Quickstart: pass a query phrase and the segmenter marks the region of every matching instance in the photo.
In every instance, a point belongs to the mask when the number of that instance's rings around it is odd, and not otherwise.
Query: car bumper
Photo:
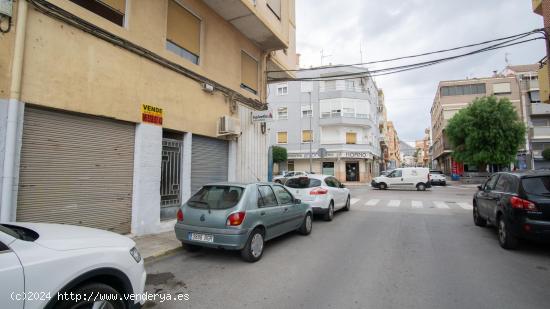
[[[550,221],[542,221],[536,220],[524,219],[522,224],[518,228],[520,236],[524,238],[534,240],[541,241],[550,242]],[[530,227],[527,229],[526,227]]]
[[[377,181],[372,180],[371,182],[371,186],[375,188],[378,188],[379,187],[379,183],[375,182]]]
[[[206,247],[233,250],[240,250],[245,247],[250,230],[246,229],[219,229],[187,225],[176,222],[175,229],[176,238],[185,244],[191,244]],[[203,242],[194,240],[190,240],[190,233],[200,233],[213,235],[213,242]]]
[[[446,179],[432,179],[431,182],[431,184],[446,184]]]

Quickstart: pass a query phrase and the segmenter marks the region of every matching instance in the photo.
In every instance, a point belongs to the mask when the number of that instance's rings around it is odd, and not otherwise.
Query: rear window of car
[[[192,207],[196,208],[213,209],[228,209],[233,207],[238,204],[243,194],[244,189],[240,187],[232,186],[206,186],[202,188],[194,195],[188,200],[187,204]]]
[[[309,178],[305,177],[299,177],[301,178],[297,178],[289,179],[284,185],[291,188],[302,189],[317,187],[321,186],[321,181],[318,179]]]
[[[443,174],[442,171],[430,171],[430,174]]]
[[[522,179],[522,186],[525,192],[529,194],[542,195],[550,195],[550,176],[546,176],[542,177],[534,177],[526,178]]]

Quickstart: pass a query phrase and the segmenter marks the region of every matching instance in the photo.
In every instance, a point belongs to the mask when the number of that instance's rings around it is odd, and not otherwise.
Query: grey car
[[[289,232],[297,230],[304,235],[309,235],[312,230],[312,208],[294,197],[283,185],[268,183],[239,184],[235,183],[217,183],[204,186],[195,194],[178,210],[175,231],[177,239],[181,241],[184,247],[191,251],[206,247],[241,251],[241,255],[246,261],[253,262],[260,260],[264,250],[264,242]]]

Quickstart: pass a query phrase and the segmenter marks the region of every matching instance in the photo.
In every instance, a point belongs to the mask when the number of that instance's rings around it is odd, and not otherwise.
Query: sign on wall
[[[141,110],[142,114],[142,122],[155,124],[158,125],[162,125],[163,121],[163,109],[161,108],[145,104],[142,104]]]
[[[268,110],[264,111],[256,111],[252,112],[252,122],[256,123],[257,122],[272,122],[273,120],[273,114],[271,110]]]

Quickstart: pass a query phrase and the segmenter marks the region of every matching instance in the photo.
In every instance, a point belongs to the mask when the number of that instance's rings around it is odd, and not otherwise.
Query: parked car
[[[204,186],[178,210],[175,228],[176,236],[187,250],[194,251],[202,247],[221,248],[231,250],[240,250],[242,258],[250,262],[258,261],[262,257],[265,242],[286,233],[296,230],[305,235],[309,235],[312,230],[312,218],[313,214],[310,206],[297,199],[282,185],[266,183],[240,184],[231,183],[218,183]]]
[[[498,230],[498,240],[501,246],[506,249],[514,249],[518,247],[521,239],[528,239],[550,241],[550,171],[528,171],[516,173],[504,172],[494,174],[482,185],[478,187],[479,191],[475,193],[473,203],[473,217],[475,225],[483,227],[489,223],[495,225]]]
[[[143,261],[132,240],[121,235],[106,231],[76,226],[40,223],[18,223],[0,223],[0,308],[116,308],[134,308],[145,302],[138,299],[127,299],[122,295],[139,294],[143,293],[146,277]],[[80,299],[76,297],[63,299],[58,298],[58,293],[65,295],[80,295]],[[103,300],[88,295],[111,295]]]
[[[285,184],[287,180],[291,177],[298,176],[304,176],[313,173],[309,173],[304,171],[290,171],[286,172],[283,172],[283,174],[279,176],[277,176],[273,178],[273,182],[281,184]]]
[[[291,178],[286,182],[285,186],[298,198],[312,206],[313,213],[323,215],[326,221],[332,221],[335,211],[341,209],[348,211],[350,210],[350,190],[348,189],[333,176],[321,175],[308,175],[306,176],[296,176]]]
[[[439,185],[446,186],[446,177],[444,173],[442,171],[438,170],[430,170],[429,174],[430,176],[430,180],[432,185],[438,184]]]
[[[430,176],[428,168],[409,167],[411,168],[398,168],[393,170],[392,172],[385,176],[376,177],[371,181],[371,186],[383,190],[390,188],[406,189],[407,188],[415,188],[419,191],[424,191],[431,186]]]

